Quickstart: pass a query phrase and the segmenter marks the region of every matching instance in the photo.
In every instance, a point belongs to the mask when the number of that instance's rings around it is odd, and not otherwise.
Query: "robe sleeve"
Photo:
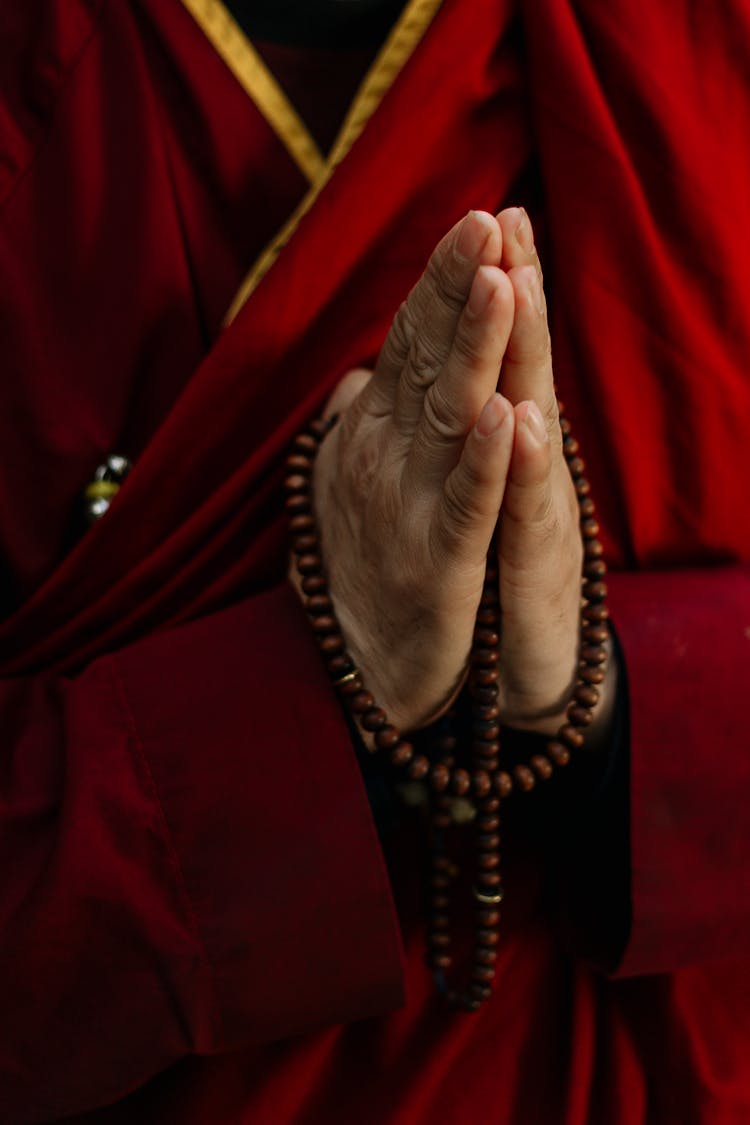
[[[577,950],[619,976],[672,971],[680,967],[717,958],[745,956],[750,942],[750,737],[750,567],[737,565],[707,569],[618,573],[610,576],[610,602],[627,674],[629,749],[617,756],[619,773],[570,829],[575,841],[566,862],[569,921]]]
[[[388,1010],[402,1001],[401,947],[388,879],[351,742],[292,590],[283,586],[210,617],[139,642],[95,662],[75,680],[5,680],[0,691],[3,743],[0,833],[3,878],[0,882],[0,1085],[4,1112],[36,1122],[118,1098],[182,1055],[222,1051]]]

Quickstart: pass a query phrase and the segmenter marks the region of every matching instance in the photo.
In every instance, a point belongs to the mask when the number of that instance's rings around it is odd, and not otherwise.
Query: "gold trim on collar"
[[[182,0],[183,4],[193,17],[220,56],[284,145],[292,158],[311,184],[315,184],[324,172],[326,163],[315,140],[261,57],[221,0]]]
[[[406,6],[361,83],[321,172],[288,220],[261,253],[242,283],[224,318],[224,328],[231,323],[296,231],[302,219],[313,206],[338,165],[343,161],[384,97],[425,34],[443,0],[409,0]]]

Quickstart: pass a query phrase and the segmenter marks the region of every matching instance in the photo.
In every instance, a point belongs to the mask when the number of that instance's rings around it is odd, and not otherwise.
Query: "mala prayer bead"
[[[305,599],[305,609],[332,682],[346,708],[362,730],[372,735],[371,748],[394,780],[426,784],[429,794],[431,848],[426,935],[426,960],[440,990],[453,1006],[472,1012],[492,995],[503,893],[500,869],[500,808],[513,794],[528,793],[569,763],[574,752],[581,748],[606,674],[608,629],[606,566],[585,466],[562,405],[558,402],[564,454],[578,500],[584,553],[581,592],[579,664],[564,723],[542,751],[508,769],[501,768],[499,688],[500,607],[498,566],[494,551],[490,551],[474,630],[467,685],[471,706],[471,738],[467,762],[457,762],[458,740],[444,730],[452,715],[439,723],[430,755],[418,752],[411,740],[392,724],[363,681],[348,652],[328,590],[312,499],[312,474],[318,447],[336,420],[315,421],[296,440],[287,464],[285,487],[292,550]],[[474,857],[471,890],[474,912],[474,941],[467,983],[455,988],[446,976],[452,967],[451,888],[460,873],[449,852],[449,837],[463,822],[471,824]]]

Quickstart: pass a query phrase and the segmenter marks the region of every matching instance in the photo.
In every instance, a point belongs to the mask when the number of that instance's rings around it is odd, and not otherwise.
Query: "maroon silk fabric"
[[[415,54],[273,268],[227,332],[218,327],[242,275],[306,190],[289,157],[177,0],[3,1],[0,79],[0,334],[2,338],[0,536],[8,616],[0,630],[0,997],[0,1112],[5,1121],[168,1122],[463,1122],[476,1118],[523,1125],[735,1125],[750,1119],[748,736],[746,690],[750,668],[750,528],[746,499],[750,345],[750,233],[743,221],[750,173],[750,18],[740,3],[640,6],[582,0],[447,0]],[[632,933],[615,981],[605,979],[560,946],[546,908],[544,847],[516,837],[496,1000],[473,1018],[441,1009],[422,968],[414,848],[400,847],[388,878],[347,733],[292,594],[287,590],[278,480],[287,442],[344,371],[375,356],[393,314],[441,233],[471,206],[497,210],[532,169],[544,198],[557,379],[589,460],[610,554],[620,570],[610,584],[630,682]],[[100,459],[113,450],[131,455],[137,466],[106,519],[76,538],[77,499]],[[585,892],[586,864],[567,874]]]

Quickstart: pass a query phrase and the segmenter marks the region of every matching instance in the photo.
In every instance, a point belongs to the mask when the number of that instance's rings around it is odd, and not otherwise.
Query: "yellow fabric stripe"
[[[337,167],[346,156],[396,78],[425,34],[440,6],[442,0],[410,0],[372,64],[356,94],[329,155],[319,175],[303,199],[281,229],[261,253],[241,285],[224,319],[225,327],[231,323],[295,232],[301,220],[311,208]],[[189,7],[198,0],[183,0]]]
[[[325,173],[326,162],[308,129],[260,56],[221,0],[182,0],[183,4],[201,28],[217,52],[282,142],[297,165],[312,185]]]

